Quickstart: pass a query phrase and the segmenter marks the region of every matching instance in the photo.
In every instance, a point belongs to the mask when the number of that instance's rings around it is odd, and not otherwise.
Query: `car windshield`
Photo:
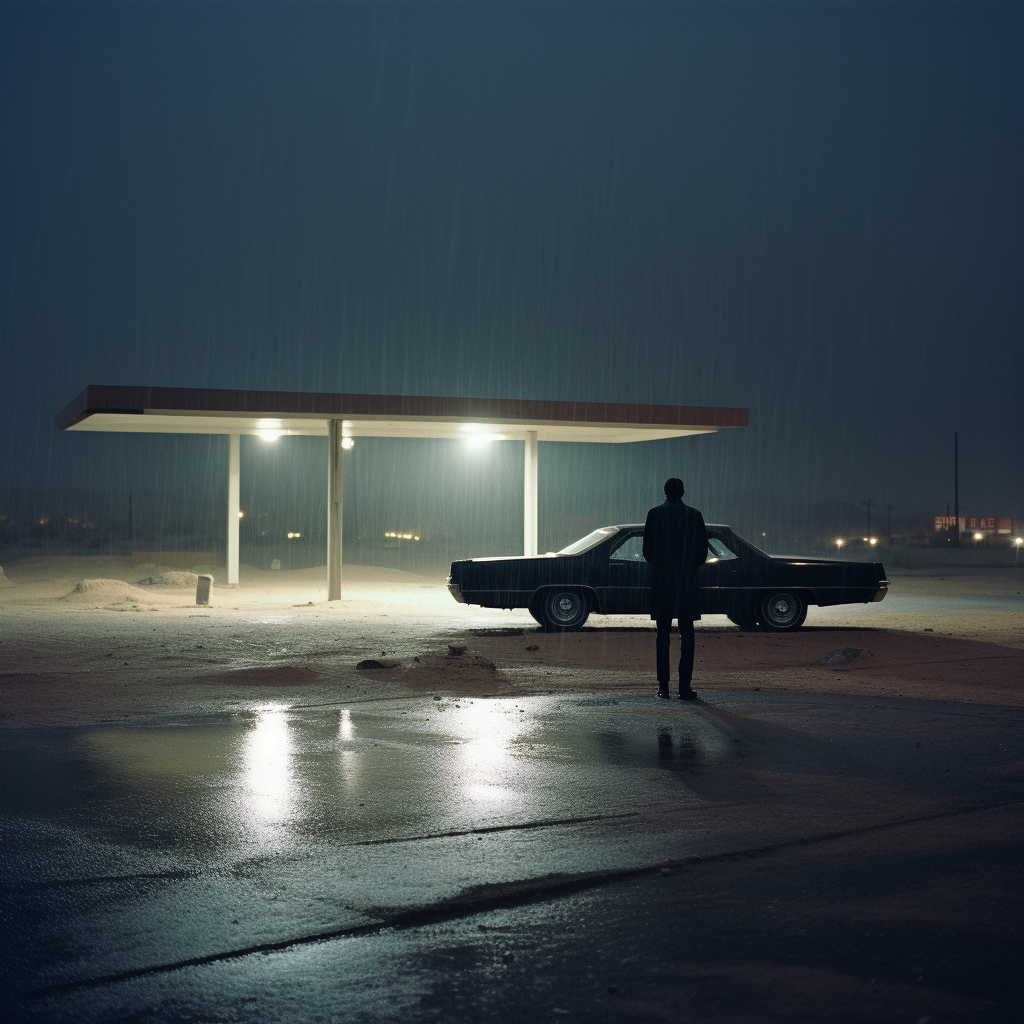
[[[616,532],[618,527],[610,526],[596,530],[559,551],[559,555],[575,555],[589,550]]]

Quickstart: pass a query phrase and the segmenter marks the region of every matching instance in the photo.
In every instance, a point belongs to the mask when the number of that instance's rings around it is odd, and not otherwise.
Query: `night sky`
[[[1022,8],[1019,3],[549,3],[9,4],[0,15],[2,162],[0,488],[152,489],[176,496],[184,487],[222,488],[226,441],[54,434],[53,416],[89,383],[508,397],[749,407],[750,429],[616,450],[541,445],[542,547],[545,512],[642,520],[667,474],[683,475],[695,505],[752,529],[772,504],[871,500],[907,511],[943,512],[952,497],[952,432],[960,431],[961,507],[975,514],[1024,514],[1022,363]],[[509,536],[515,540],[522,453],[517,445],[474,467],[455,445],[371,442],[357,473],[367,501],[441,481],[449,494],[509,500]],[[322,441],[264,455],[246,442],[242,473],[290,490],[297,475],[322,497]]]

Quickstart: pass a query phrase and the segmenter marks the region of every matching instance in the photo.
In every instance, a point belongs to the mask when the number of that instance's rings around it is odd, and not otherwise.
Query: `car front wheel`
[[[562,632],[579,630],[588,619],[590,608],[586,595],[578,590],[553,588],[542,595],[539,606],[544,627],[547,632]]]
[[[729,620],[742,629],[751,632],[757,630],[757,617],[756,608],[752,605],[735,608],[728,613]]]
[[[804,622],[807,612],[806,602],[798,595],[788,592],[774,592],[766,595],[760,602],[758,618],[763,628],[772,631],[788,631],[798,629]]]

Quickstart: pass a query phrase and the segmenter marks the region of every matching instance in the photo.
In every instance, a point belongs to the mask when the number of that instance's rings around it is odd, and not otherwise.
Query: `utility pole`
[[[892,520],[892,510],[893,506],[891,503],[887,505],[887,543],[891,546],[893,541],[891,524]]]
[[[869,499],[861,502],[867,507],[867,536],[870,540],[871,532],[871,506],[876,503]]]
[[[958,488],[958,432],[954,432],[954,489],[955,545],[959,550],[960,544],[959,511]]]

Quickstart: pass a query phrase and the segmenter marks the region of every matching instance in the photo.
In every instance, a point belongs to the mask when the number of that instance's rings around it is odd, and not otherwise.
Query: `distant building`
[[[959,520],[951,516],[934,516],[934,528],[935,532],[955,529],[959,523],[959,533],[976,532],[987,536],[994,535],[1008,535],[1012,533],[1014,524],[1013,517],[1007,516],[960,516]]]

